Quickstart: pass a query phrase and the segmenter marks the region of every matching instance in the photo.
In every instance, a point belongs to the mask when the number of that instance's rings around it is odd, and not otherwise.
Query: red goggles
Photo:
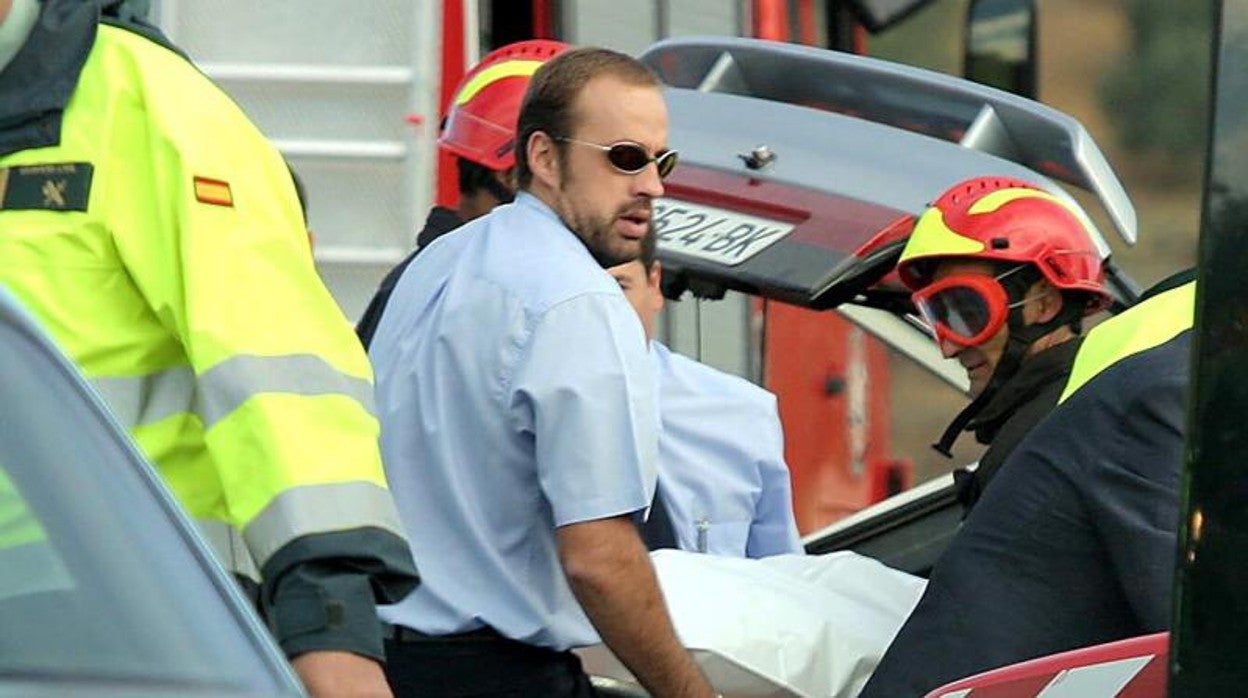
[[[974,274],[954,274],[941,279],[912,294],[912,300],[935,335],[938,342],[949,341],[964,346],[976,346],[986,341],[998,332],[1007,320],[1010,309],[1024,303],[1027,299],[1011,305],[1005,290],[998,280],[1016,268],[996,277]]]

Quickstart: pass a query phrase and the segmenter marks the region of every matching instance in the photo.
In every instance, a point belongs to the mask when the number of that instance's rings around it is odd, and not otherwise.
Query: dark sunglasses
[[[607,145],[598,144],[567,137],[555,137],[556,141],[578,144],[595,148],[603,151],[612,167],[625,174],[637,174],[644,170],[651,162],[655,163],[660,178],[666,178],[676,166],[678,155],[676,150],[663,150],[650,157],[645,147],[638,143],[630,141],[622,141]]]

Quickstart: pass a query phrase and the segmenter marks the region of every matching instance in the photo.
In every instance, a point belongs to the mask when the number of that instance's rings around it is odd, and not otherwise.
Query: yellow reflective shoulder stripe
[[[513,60],[491,66],[481,71],[466,83],[461,89],[455,100],[455,104],[459,106],[469,102],[481,91],[498,80],[513,77],[531,77],[541,65],[542,61],[520,60]]]
[[[312,354],[274,357],[238,356],[222,361],[197,378],[189,367],[181,366],[140,377],[95,377],[91,381],[122,425],[130,429],[158,422],[172,416],[188,412],[197,413],[207,429],[230,414],[250,398],[262,394],[289,394],[306,396],[341,395],[354,400],[369,414],[375,416],[372,384],[367,380],[340,372],[323,359]]]
[[[1160,345],[1172,339],[1193,325],[1195,301],[1195,282],[1191,282],[1154,297],[1095,327],[1086,336],[1075,359],[1069,379],[1058,402],[1063,402],[1099,373],[1124,358]]]
[[[259,568],[263,568],[268,559],[283,546],[295,539],[310,534],[350,530],[366,527],[373,527],[388,531],[406,541],[390,492],[378,484],[367,482],[342,482],[294,487],[283,492],[273,499],[245,528],[244,536]]]
[[[972,255],[983,251],[985,247],[982,242],[965,237],[948,227],[943,218],[943,212],[934,207],[928,209],[917,221],[912,234],[900,258],[900,262],[933,255],[945,256]]]

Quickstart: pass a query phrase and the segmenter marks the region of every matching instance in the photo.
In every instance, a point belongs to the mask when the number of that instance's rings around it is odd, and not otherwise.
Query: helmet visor
[[[959,274],[946,277],[912,294],[912,300],[939,341],[950,341],[963,346],[974,346],[985,342],[999,331],[1008,316],[1009,308],[1006,291],[993,277],[973,274]]]

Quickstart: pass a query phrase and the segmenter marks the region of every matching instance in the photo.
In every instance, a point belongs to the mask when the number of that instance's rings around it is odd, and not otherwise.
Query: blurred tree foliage
[[[1137,153],[1189,158],[1202,156],[1206,141],[1208,97],[1214,3],[1205,1],[1145,0],[1125,0],[1131,36],[1127,59],[1106,73],[1100,94],[1103,107],[1108,114],[1127,116],[1116,120],[1119,125],[1118,135],[1122,145]]]

